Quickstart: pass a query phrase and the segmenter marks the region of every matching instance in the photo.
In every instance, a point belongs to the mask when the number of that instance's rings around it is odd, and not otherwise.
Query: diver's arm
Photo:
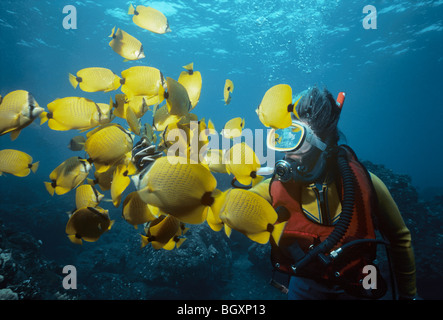
[[[390,243],[393,266],[398,288],[400,298],[409,298],[411,299],[417,295],[416,284],[416,277],[415,260],[413,250],[411,243],[411,235],[409,230],[406,226],[399,210],[395,202],[386,186],[378,177],[371,173],[371,178],[378,198],[379,206],[379,211],[377,216],[379,228],[382,233]]]
[[[269,191],[270,184],[271,180],[271,178],[264,180],[259,183],[249,190],[259,195],[269,202],[270,203],[272,203],[271,197]]]

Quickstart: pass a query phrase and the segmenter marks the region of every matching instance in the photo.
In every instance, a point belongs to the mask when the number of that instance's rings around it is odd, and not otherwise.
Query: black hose
[[[234,183],[238,180],[234,177],[231,182],[231,185],[233,188],[242,189],[248,190],[252,188],[252,186],[243,186],[237,185]]]
[[[309,263],[313,259],[324,253],[331,251],[334,246],[342,239],[350,225],[355,205],[355,176],[348,163],[346,151],[340,147],[337,160],[340,174],[343,180],[343,193],[342,212],[340,218],[331,234],[321,243],[308,252],[299,262],[292,266],[293,271],[296,273]]]
[[[378,239],[356,239],[358,240],[354,240],[345,244],[339,248],[340,249],[340,254],[347,249],[351,247],[365,243],[370,243],[387,245],[389,244],[386,241]]]

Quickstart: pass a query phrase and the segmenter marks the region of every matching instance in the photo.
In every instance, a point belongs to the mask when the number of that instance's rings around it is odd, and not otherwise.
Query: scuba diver
[[[396,204],[384,183],[376,176],[368,171],[358,160],[353,150],[348,145],[338,145],[340,135],[337,125],[345,97],[344,93],[340,93],[336,101],[327,89],[313,87],[301,93],[295,112],[291,113],[292,125],[285,129],[273,129],[269,132],[267,142],[269,148],[285,153],[284,158],[276,163],[273,176],[250,189],[268,200],[278,213],[278,222],[287,222],[278,245],[271,239],[271,260],[276,271],[290,275],[288,288],[272,279],[270,283],[288,293],[288,299],[352,299],[361,298],[380,299],[387,291],[387,285],[374,262],[377,256],[377,245],[384,244],[389,250],[388,258],[392,267],[391,276],[396,283],[397,292],[393,293],[394,299],[415,299],[417,294],[415,272],[415,262],[410,233],[403,220]],[[371,282],[366,278],[369,274],[372,269]]]

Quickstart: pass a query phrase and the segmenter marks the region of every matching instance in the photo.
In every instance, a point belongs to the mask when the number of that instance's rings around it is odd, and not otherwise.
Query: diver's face
[[[326,163],[323,156],[321,150],[314,146],[310,145],[308,149],[308,147],[304,150],[301,148],[295,152],[285,152],[285,161],[292,162],[291,166],[292,170],[292,179],[297,183],[304,185],[308,185],[316,181],[320,181],[325,174],[326,167]]]
[[[302,166],[310,172],[316,164],[322,152],[321,150],[314,146],[306,142],[300,148],[295,151],[291,152],[285,152],[285,159],[295,161],[298,166]]]
[[[296,161],[300,163],[305,162],[312,157],[316,150],[321,152],[321,150],[320,150],[309,143],[305,142],[300,148],[295,151],[287,152],[285,152],[285,158],[290,159]]]

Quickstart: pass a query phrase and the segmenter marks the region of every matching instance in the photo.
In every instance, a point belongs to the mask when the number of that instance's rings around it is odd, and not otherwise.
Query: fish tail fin
[[[81,239],[76,237],[75,235],[68,235],[69,240],[73,243],[76,244],[82,245],[83,244]]]
[[[225,234],[226,234],[228,238],[230,238],[232,231],[232,229],[226,224],[224,224],[224,228]]]
[[[183,228],[181,235],[185,235],[187,232],[188,230],[189,232],[189,228],[185,228],[187,227]]]
[[[141,248],[145,247],[150,242],[148,237],[144,236],[145,235],[140,235],[141,237]]]
[[[128,10],[128,15],[134,15],[135,13],[135,9],[133,5],[131,4],[133,3],[131,3]]]
[[[114,82],[114,88],[108,91],[113,91],[118,89],[119,88],[120,88],[122,80],[120,77],[116,76],[115,75]],[[112,97],[111,98],[112,100]]]
[[[214,201],[210,208],[208,212],[207,218],[207,222],[211,229],[217,232],[221,230],[223,227],[223,223],[219,217],[220,213],[221,210],[224,203],[225,197],[226,192],[223,192],[217,189],[215,189],[212,194]]]
[[[128,107],[126,111],[126,119],[129,126],[132,132],[138,136],[140,136],[141,125],[140,121],[136,116],[132,108]]]
[[[165,98],[165,89],[162,84],[161,86],[160,84],[158,92],[159,103],[163,102]]]
[[[159,208],[148,204],[147,205],[152,215],[156,218],[158,218],[161,214],[161,212]]]
[[[112,30],[111,35],[108,37],[114,38],[115,34],[115,25]]]
[[[44,124],[47,120],[48,122],[48,112],[42,112],[40,115],[40,125]]]
[[[112,97],[111,95],[110,100],[109,107],[110,105],[110,110],[114,110],[112,109],[117,108],[118,104],[116,101],[115,103]]]
[[[37,173],[36,172],[39,166],[39,161],[31,165],[30,169],[31,169],[33,173]]]
[[[287,223],[288,222],[284,222],[276,224],[274,226],[273,232],[272,230],[271,235],[277,245],[278,245],[282,235],[284,229]]]
[[[52,197],[53,196],[55,191],[55,187],[53,187],[52,183],[48,182],[44,182],[46,189],[49,193]]]
[[[187,65],[183,66],[184,69],[190,72],[194,71],[193,70],[193,62],[192,62]]]
[[[298,104],[301,99],[301,96],[293,105],[293,109],[292,111],[298,120],[299,118],[300,120],[300,115],[299,117],[297,110],[296,112],[296,108]]]
[[[76,89],[79,83],[79,80],[78,82],[77,77],[70,73],[69,74],[69,80],[73,88]]]
[[[186,239],[187,238],[180,238],[176,243],[176,247],[177,249],[180,248],[180,247],[184,242]]]
[[[209,130],[209,134],[216,134],[216,130],[214,125],[211,119],[210,120],[209,118],[208,123],[207,129]]]

